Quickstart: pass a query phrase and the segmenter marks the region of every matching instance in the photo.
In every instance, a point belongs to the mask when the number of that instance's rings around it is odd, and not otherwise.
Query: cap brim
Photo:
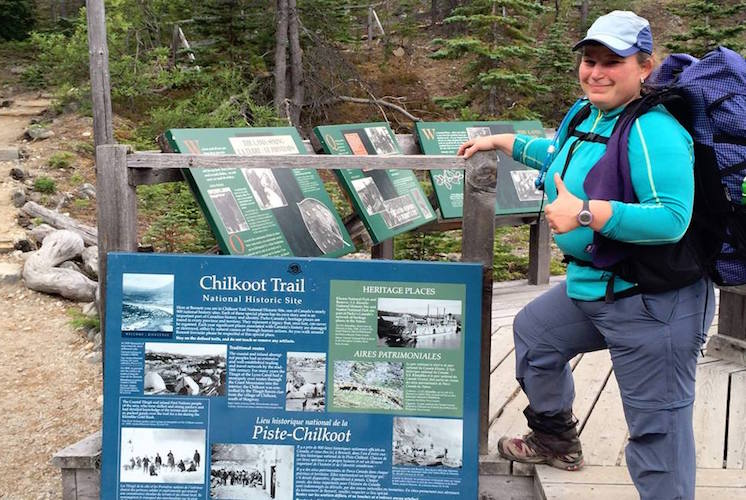
[[[575,45],[572,50],[575,51],[588,44],[597,43],[602,45],[621,57],[626,57],[634,54],[640,51],[640,49],[633,45],[631,46],[614,37],[601,35],[597,35],[592,37],[588,37],[582,40]]]

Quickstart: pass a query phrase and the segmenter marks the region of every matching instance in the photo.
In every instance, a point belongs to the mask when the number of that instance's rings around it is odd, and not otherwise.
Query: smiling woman
[[[544,211],[557,243],[568,259],[567,280],[526,305],[514,320],[516,376],[530,403],[524,412],[532,432],[522,437],[502,437],[498,443],[499,454],[510,460],[529,463],[544,463],[566,470],[576,470],[583,466],[583,454],[573,414],[574,383],[568,362],[579,353],[609,348],[629,430],[625,461],[642,500],[694,499],[695,458],[692,418],[697,353],[714,313],[711,283],[700,271],[681,239],[691,219],[694,190],[692,139],[686,131],[661,105],[641,114],[631,113],[653,68],[653,40],[648,21],[628,11],[614,11],[597,19],[574,50],[581,50],[577,79],[585,95],[566,115],[554,140],[507,134],[473,138],[462,145],[458,153],[468,157],[480,150],[499,149],[520,162],[547,173],[544,188],[549,202]],[[678,265],[676,283],[666,274],[665,286],[645,286],[665,262],[650,260],[646,268],[640,255],[666,251]],[[612,265],[599,258],[599,249],[620,248],[635,249]],[[627,151],[620,151],[618,137],[628,133]],[[618,121],[620,131],[611,137]]]

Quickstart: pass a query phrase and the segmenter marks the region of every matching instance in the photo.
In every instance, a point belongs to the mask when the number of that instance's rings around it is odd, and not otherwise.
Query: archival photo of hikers
[[[385,262],[113,253],[109,257],[108,339],[102,475],[104,487],[124,500],[153,495],[177,499],[210,498],[240,499],[367,498],[372,487],[379,499],[399,498],[404,489],[414,498],[426,500],[476,494],[477,460],[476,412],[478,367],[465,359],[478,359],[481,267],[469,264],[400,263],[394,271]],[[158,309],[144,311],[136,329],[129,327],[133,297],[152,295],[172,313],[167,326]],[[439,487],[426,486],[428,477],[439,479]],[[430,281],[430,269],[437,271],[438,281]],[[159,319],[150,322],[146,313]]]

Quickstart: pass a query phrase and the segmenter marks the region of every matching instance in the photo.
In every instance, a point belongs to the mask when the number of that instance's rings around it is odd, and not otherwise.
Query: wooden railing
[[[136,189],[138,185],[175,181],[181,179],[181,170],[185,168],[310,168],[324,170],[348,168],[374,169],[465,169],[464,196],[464,215],[462,221],[462,261],[480,263],[483,267],[483,282],[481,314],[480,400],[480,454],[487,454],[488,414],[494,239],[496,218],[494,214],[496,199],[496,153],[482,151],[466,161],[463,157],[410,155],[392,156],[334,156],[330,155],[242,156],[229,155],[219,156],[155,153],[134,153],[125,145],[100,145],[96,153],[97,176],[99,267],[101,298],[102,325],[105,325],[105,317],[107,253],[113,251],[137,251],[137,212]],[[534,271],[546,268],[546,272],[536,273],[535,280],[548,281],[548,232],[545,227],[533,230],[534,261],[541,255],[547,262],[541,265],[534,263]],[[541,252],[537,247],[545,238],[546,250]],[[508,220],[522,222],[513,216]],[[102,336],[105,342],[105,330]]]

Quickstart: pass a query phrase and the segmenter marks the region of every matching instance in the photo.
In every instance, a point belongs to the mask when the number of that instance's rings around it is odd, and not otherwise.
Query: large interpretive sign
[[[413,172],[409,170],[375,170],[344,169],[337,171],[337,176],[374,242],[378,243],[431,221],[436,218],[434,211]],[[386,155],[401,154],[401,150],[392,131],[387,123],[365,123],[315,127],[314,131],[327,154],[350,155]]]
[[[345,260],[128,254],[112,253],[108,258],[102,483],[102,498],[127,500],[228,498],[233,499],[476,499],[481,270],[480,265]]]
[[[456,154],[460,145],[471,138],[502,133],[521,133],[544,138],[544,129],[539,121],[494,121],[492,122],[415,122],[417,138],[423,153],[441,155]],[[531,169],[498,151],[498,169],[496,215],[539,212],[543,193],[535,188],[536,170]],[[463,190],[464,170],[430,170],[431,179],[443,219],[460,218],[463,214]]]
[[[231,169],[185,169],[184,173],[202,209],[223,253],[243,255],[278,256],[339,256],[355,251],[351,239],[332,203],[317,172],[313,169],[255,168]],[[267,128],[183,129],[171,129],[164,134],[169,151],[193,154],[279,155],[298,154],[306,150],[296,129],[291,127]]]

